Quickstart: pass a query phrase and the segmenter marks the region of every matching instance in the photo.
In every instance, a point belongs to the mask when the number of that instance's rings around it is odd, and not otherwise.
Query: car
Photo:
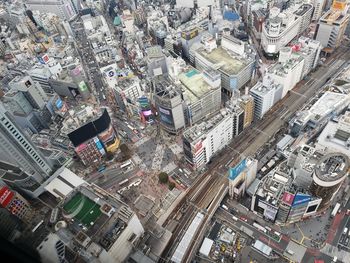
[[[240,219],[245,222],[248,222],[247,218],[246,218],[242,216],[241,215]]]

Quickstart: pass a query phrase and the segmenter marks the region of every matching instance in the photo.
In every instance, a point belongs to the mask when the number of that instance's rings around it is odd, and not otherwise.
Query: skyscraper
[[[45,158],[42,154],[32,143],[17,125],[8,111],[0,104],[0,160],[4,160],[13,164],[15,164],[22,168],[25,172],[34,177],[39,182],[41,182],[50,176],[53,171],[52,166]]]

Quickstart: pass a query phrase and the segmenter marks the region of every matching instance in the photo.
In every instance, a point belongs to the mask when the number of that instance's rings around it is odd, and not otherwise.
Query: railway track
[[[202,210],[207,209],[212,202],[222,185],[229,182],[220,174],[228,172],[226,166],[229,163],[233,164],[239,162],[243,153],[247,148],[247,144],[257,143],[257,134],[256,130],[261,130],[263,133],[265,129],[269,128],[271,124],[277,121],[281,122],[280,126],[285,122],[280,118],[281,114],[281,107],[294,108],[289,114],[291,115],[309,99],[312,95],[312,93],[307,97],[305,96],[302,101],[298,99],[298,95],[294,94],[290,94],[275,105],[267,114],[264,118],[254,123],[243,131],[240,135],[234,138],[232,142],[227,145],[236,151],[235,152],[229,151],[225,147],[222,151],[215,159],[221,157],[207,172],[197,178],[193,185],[189,188],[187,196],[178,206],[175,210],[176,212],[180,207],[182,211],[184,211],[183,215],[179,221],[170,241],[165,249],[160,262],[169,262],[172,254],[176,248],[178,241],[182,238],[182,234],[192,220],[198,210]],[[302,88],[305,93],[315,84],[316,80],[311,80],[306,87],[298,87],[298,92]],[[265,144],[260,142],[261,145],[256,145],[256,151]],[[321,88],[319,87],[314,87],[315,92]],[[173,219],[175,213],[174,213],[168,218]],[[335,69],[335,71],[339,69],[343,64]],[[248,151],[248,155],[254,153]],[[324,86],[322,82],[320,86]],[[267,141],[270,139],[266,137]],[[168,220],[165,224],[170,221]]]

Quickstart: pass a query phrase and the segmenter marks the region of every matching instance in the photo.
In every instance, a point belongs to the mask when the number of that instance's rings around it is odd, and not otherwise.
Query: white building
[[[325,151],[327,153],[336,152],[340,152],[350,157],[350,111],[348,111],[343,115],[341,116],[337,122],[330,121],[323,130],[317,139],[316,149]]]
[[[226,146],[238,132],[236,128],[239,122],[243,129],[244,115],[243,109],[239,108],[233,112],[228,109],[222,109],[220,113],[216,115],[208,121],[204,121],[184,131],[183,136],[183,147],[186,161],[192,165],[193,169],[197,169],[208,163],[214,154]]]
[[[314,10],[312,18],[313,21],[318,21],[322,14],[322,12],[326,2],[326,0],[311,0],[308,2],[314,6]]]
[[[279,84],[283,86],[282,98],[301,80],[303,76],[304,62],[304,58],[298,55],[294,55],[291,53],[292,49],[288,47],[284,47],[281,51],[281,57],[277,63],[268,68],[266,73],[264,77],[270,78],[274,84]]]
[[[77,13],[71,1],[69,0],[26,0],[25,3],[27,9],[32,10],[37,10],[43,13],[53,13],[59,16],[62,20],[66,20],[70,21],[76,17]]]
[[[264,115],[276,102],[282,98],[283,86],[279,84],[274,84],[268,76],[267,76],[265,77],[264,78],[264,82],[258,82],[249,92],[249,93],[254,99],[254,118],[257,119],[261,119]]]
[[[264,22],[262,30],[261,41],[262,46],[266,55],[270,57],[274,57],[277,55],[281,48],[288,44],[289,42],[299,34],[300,34],[310,25],[313,10],[313,6],[310,4],[295,4],[290,7],[282,12],[280,12],[280,9],[276,7],[271,8],[270,11],[269,18]]]
[[[309,73],[313,69],[318,65],[320,57],[320,53],[322,49],[322,46],[320,42],[303,36],[302,36],[298,39],[297,50],[292,50],[294,51],[293,53],[300,56],[304,59],[304,64],[302,77],[303,77]]]

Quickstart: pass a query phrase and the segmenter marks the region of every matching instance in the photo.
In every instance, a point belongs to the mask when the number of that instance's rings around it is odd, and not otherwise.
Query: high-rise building
[[[347,13],[348,7],[348,1],[346,0],[340,1],[334,0],[331,9],[329,10],[320,18],[316,28],[315,39],[320,41],[323,47],[333,49],[339,47],[343,38],[344,33],[349,22],[350,15]]]
[[[46,13],[50,12],[55,14],[61,18],[62,20],[66,20],[70,21],[76,17],[77,13],[76,9],[71,0],[47,0],[43,1],[39,0],[26,0],[25,5],[27,9],[32,10],[37,10],[41,12]]]
[[[227,108],[221,110],[221,112],[210,119],[197,124],[184,131],[183,136],[183,147],[186,161],[191,165],[193,169],[198,169],[210,161],[210,160],[214,154],[226,146],[232,139],[234,137],[238,135],[243,131],[244,115],[243,109],[236,103],[230,101],[226,103]]]
[[[239,104],[242,109],[243,109],[244,113],[244,121],[243,128],[245,128],[249,126],[253,121],[254,117],[254,98],[250,95],[246,94],[248,95],[244,95],[239,98]]]
[[[322,14],[323,8],[325,7],[326,1],[327,0],[311,0],[310,3],[311,4],[314,6],[314,10],[312,18],[313,21],[318,21]]]
[[[261,119],[264,115],[275,103],[276,102],[282,98],[282,96],[283,86],[279,84],[275,84],[271,82],[267,83],[258,82],[249,92],[249,93],[254,99],[254,118],[257,119]]]
[[[29,101],[33,108],[38,109],[43,109],[43,108],[48,100],[48,98],[46,94],[40,84],[34,82],[32,78],[30,76],[18,77],[20,76],[16,77],[8,84],[12,91],[18,91],[22,92],[28,101]]]
[[[181,93],[177,87],[167,78],[160,78],[154,81],[154,97],[153,97],[158,113],[160,117],[160,123],[163,129],[169,133],[176,134],[185,127],[185,122],[184,111],[182,103],[182,98]]]
[[[0,160],[4,160],[17,165],[24,170],[30,175],[35,177],[37,181],[42,182],[46,178],[50,176],[53,170],[51,165],[42,154],[32,143],[18,126],[9,112],[0,104]]]

